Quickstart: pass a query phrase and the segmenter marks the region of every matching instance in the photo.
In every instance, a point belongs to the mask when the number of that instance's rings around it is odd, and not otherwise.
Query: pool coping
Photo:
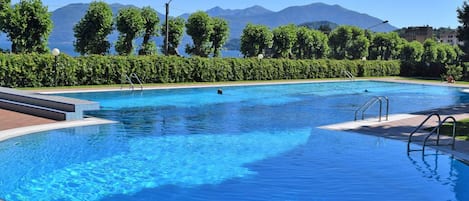
[[[98,125],[109,124],[117,123],[117,122],[109,120],[98,118],[93,117],[89,117],[82,120],[65,121],[61,121],[52,123],[36,125],[16,128],[9,129],[0,131],[0,142],[13,138],[25,135],[37,133],[47,131],[59,129],[78,127]]]

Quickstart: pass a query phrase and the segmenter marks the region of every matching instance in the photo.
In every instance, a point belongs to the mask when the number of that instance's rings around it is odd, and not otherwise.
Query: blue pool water
[[[0,143],[0,198],[7,201],[22,200],[469,200],[469,167],[461,162],[441,153],[422,158],[420,152],[406,156],[406,143],[398,141],[348,132],[329,131],[316,128],[323,125],[353,120],[355,109],[373,96],[384,95],[390,98],[390,113],[406,113],[469,102],[469,96],[456,88],[363,81],[277,85],[238,87],[223,87],[224,95],[216,95],[216,88],[173,89],[163,90],[62,94],[71,97],[99,101],[103,109],[88,113],[93,116],[119,121],[115,124],[56,130],[14,138]],[[377,114],[376,108],[372,108],[366,115],[371,117]]]

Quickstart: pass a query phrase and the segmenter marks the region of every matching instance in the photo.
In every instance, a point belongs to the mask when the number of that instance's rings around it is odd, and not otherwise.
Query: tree
[[[404,41],[399,36],[396,32],[391,32],[387,33],[378,33],[373,36],[371,41],[369,58],[373,60],[377,59],[382,60],[384,60],[395,59],[399,57],[399,47],[403,45]]]
[[[280,26],[273,30],[273,42],[272,47],[275,59],[276,58],[290,58],[292,55],[292,48],[296,41],[297,36],[296,35],[296,26],[292,24],[288,24],[290,25]]]
[[[20,53],[22,52],[29,53],[33,52],[44,53],[48,51],[47,42],[53,26],[50,14],[47,9],[40,0],[22,0],[11,9],[8,9],[6,4],[10,2],[8,1],[2,2],[2,10],[1,14],[4,21],[2,27],[5,32],[12,43],[11,49],[13,53]]]
[[[432,39],[426,39],[423,44],[424,50],[422,57],[422,61],[428,63],[434,63],[438,62],[437,58],[438,56],[437,43]]]
[[[110,47],[110,43],[106,37],[113,31],[113,16],[112,11],[108,4],[104,2],[99,2],[93,1],[90,5],[85,15],[73,28],[76,41],[74,41],[74,45],[75,51],[82,55],[89,54],[105,54],[109,52]]]
[[[457,13],[458,21],[462,24],[457,28],[458,34],[457,38],[465,43],[461,46],[462,50],[467,54],[469,53],[469,7],[468,3],[464,0],[462,7],[461,7],[457,9]]]
[[[179,55],[178,51],[178,47],[182,39],[184,33],[184,29],[185,21],[183,18],[172,18],[168,19],[168,32],[169,38],[168,43],[168,54],[171,55]],[[166,41],[166,33],[165,29],[161,29],[161,33],[164,37],[164,41]],[[166,54],[164,46],[163,47],[163,53]],[[163,27],[166,27],[166,24],[163,24]]]
[[[368,55],[369,39],[365,36],[365,32],[361,29],[357,27],[347,26],[340,26],[333,30],[330,35],[329,40],[329,46],[331,49],[331,54],[333,58],[338,59],[360,59]]]
[[[273,34],[267,26],[263,25],[254,25],[249,23],[243,30],[241,38],[241,53],[246,57],[254,57],[260,54],[264,54],[265,49],[270,47],[272,44]]]
[[[226,42],[228,38],[229,34],[229,29],[227,21],[221,18],[212,18],[213,27],[213,31],[210,37],[210,40],[212,44],[213,56],[214,57],[219,57],[220,55],[220,49]]]
[[[5,26],[7,23],[9,13],[11,10],[11,0],[0,0],[0,30],[1,32],[5,32]]]
[[[186,53],[197,56],[206,57],[211,53],[211,49],[212,45],[210,42],[210,38],[212,34],[213,30],[213,26],[211,17],[206,13],[202,11],[198,11],[190,15],[187,21],[186,26],[186,31],[189,36],[191,36],[194,45],[186,45]]]
[[[138,53],[140,55],[149,55],[156,54],[157,50],[155,44],[155,43],[150,41],[151,37],[156,36],[158,36],[158,32],[159,26],[158,28],[159,21],[160,21],[156,11],[152,8],[150,7],[143,7],[141,13],[144,23],[144,28],[143,41],[141,47],[141,48]]]
[[[293,49],[294,55],[295,53],[296,58],[301,59],[315,59],[324,58],[327,56],[329,49],[328,44],[328,37],[323,32],[316,30],[311,30],[305,27],[299,27],[296,33],[296,37],[297,39]]]
[[[400,58],[403,62],[404,61],[411,63],[416,63],[421,61],[424,50],[423,46],[420,42],[416,41],[411,41],[413,42],[408,42],[403,44],[400,54]]]
[[[120,33],[115,48],[119,55],[128,55],[132,54],[134,48],[133,41],[143,30],[144,26],[144,20],[142,17],[140,9],[132,7],[127,7],[129,8],[124,8],[119,11],[116,18],[116,25],[117,29]]]

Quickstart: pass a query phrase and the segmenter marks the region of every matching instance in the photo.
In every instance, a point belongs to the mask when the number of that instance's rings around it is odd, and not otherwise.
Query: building
[[[451,29],[449,30],[445,30],[440,32],[438,37],[438,41],[442,43],[444,43],[452,45],[462,45],[463,43],[463,42],[458,40],[457,35],[457,30],[453,30]]]
[[[403,38],[410,42],[415,40],[420,42],[423,43],[426,39],[434,37],[433,36],[433,28],[429,26],[421,26],[417,27],[412,27],[404,28],[402,29],[400,34],[402,38]]]

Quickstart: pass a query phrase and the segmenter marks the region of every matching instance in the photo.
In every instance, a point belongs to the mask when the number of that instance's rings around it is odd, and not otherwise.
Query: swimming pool
[[[455,88],[366,81],[340,82],[234,87],[223,87],[224,95],[217,95],[216,88],[202,88],[112,92],[63,94],[67,96],[101,102],[102,109],[89,115],[120,121],[116,124],[63,129],[14,138],[0,143],[0,198],[8,201],[17,200],[469,200],[469,166],[446,155],[432,155],[422,158],[420,153],[407,157],[405,143],[398,141],[348,132],[321,130],[318,126],[353,120],[355,109],[373,96],[384,95],[390,97],[390,113],[408,113],[456,104],[469,102],[468,95]],[[368,115],[372,116],[376,111],[371,110]]]

